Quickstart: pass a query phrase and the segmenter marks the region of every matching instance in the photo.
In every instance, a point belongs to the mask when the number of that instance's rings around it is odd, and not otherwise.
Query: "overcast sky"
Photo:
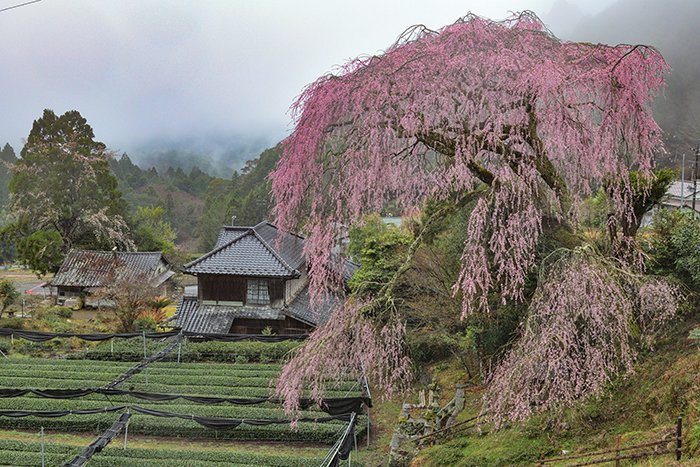
[[[59,113],[76,108],[90,121],[98,138],[114,149],[128,150],[153,141],[174,140],[211,135],[241,135],[281,137],[289,130],[288,107],[304,86],[353,56],[376,53],[389,46],[406,27],[420,23],[436,29],[470,12],[496,19],[507,17],[508,12],[529,9],[545,17],[555,0],[415,0],[405,1],[362,0],[342,1],[318,0],[195,0],[190,1],[156,0],[44,0],[38,3],[0,13],[0,110],[0,142],[9,141],[17,149],[44,108],[51,108]],[[615,0],[569,0],[590,15],[600,11]],[[2,9],[28,0],[0,0]]]

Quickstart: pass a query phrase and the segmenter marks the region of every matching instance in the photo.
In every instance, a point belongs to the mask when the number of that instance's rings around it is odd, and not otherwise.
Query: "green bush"
[[[163,449],[129,448],[125,450],[120,446],[110,445],[100,453],[95,455],[89,463],[90,466],[122,467],[126,464],[136,466],[143,466],[170,467],[175,463],[180,463],[183,459],[187,459],[187,467],[193,467],[219,465],[262,465],[276,467],[293,467],[309,465],[319,465],[323,458],[291,456],[244,452],[239,451],[227,452],[181,449]],[[10,440],[0,440],[0,459],[13,465],[29,466],[41,465],[41,444],[37,442],[26,442]],[[48,443],[44,445],[46,460],[49,465],[61,465],[80,452],[81,447]]]
[[[135,320],[134,325],[135,330],[139,332],[145,331],[150,332],[156,331],[158,324],[154,318],[150,317],[143,317]]]
[[[53,306],[48,310],[48,314],[52,314],[57,316],[61,318],[68,319],[72,318],[73,312],[71,308],[63,306]]]
[[[0,352],[4,353],[5,355],[9,355],[11,351],[12,346],[10,340],[7,338],[0,338]]]
[[[188,341],[182,344],[180,357],[182,362],[218,362],[239,363],[244,361],[253,362],[271,363],[284,361],[292,350],[298,346],[300,342],[292,341],[285,341],[277,343],[253,342],[196,342]],[[143,341],[139,338],[115,340],[113,345],[107,341],[97,344],[84,352],[68,355],[67,358],[74,359],[85,359],[123,361],[137,361],[143,358]],[[164,343],[151,340],[147,340],[147,353],[155,353],[164,347]],[[172,359],[177,358],[177,349],[168,356]]]
[[[17,329],[20,330],[25,329],[26,323],[26,319],[21,318],[17,317],[8,317],[6,318],[0,319],[0,327],[5,328]]]

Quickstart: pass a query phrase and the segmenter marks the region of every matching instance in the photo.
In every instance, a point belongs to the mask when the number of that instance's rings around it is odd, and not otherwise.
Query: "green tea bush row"
[[[135,381],[128,380],[119,387],[121,389],[147,392],[164,393],[174,393],[205,396],[221,396],[258,398],[271,396],[272,388],[260,387],[213,386],[201,385],[176,385],[159,383],[157,379],[149,376],[149,381]],[[75,389],[99,387],[104,386],[106,382],[98,380],[81,380],[67,379],[63,380],[32,378],[5,378],[0,375],[0,387],[51,389]],[[357,395],[358,391],[351,392],[340,390],[326,390],[326,397],[343,397]]]
[[[286,341],[278,343],[250,342],[195,342],[187,341],[182,347],[180,355],[182,362],[221,362],[238,363],[259,362],[264,363],[281,362],[287,358],[291,350],[300,345],[298,341]],[[115,341],[113,347],[108,341],[102,342],[83,352],[68,355],[66,358],[123,361],[140,360],[143,356],[143,342],[136,338],[125,340]],[[153,353],[162,348],[162,343],[147,341],[147,352]],[[170,359],[177,358],[177,349],[169,355]]]
[[[232,452],[174,449],[163,449],[129,448],[123,450],[118,439],[100,453],[94,456],[89,465],[124,466],[127,462],[132,465],[132,461],[140,462],[151,461],[153,465],[166,465],[166,459],[171,467],[176,460],[178,465],[199,465],[203,462],[216,465],[262,465],[274,467],[293,467],[311,465],[320,465],[322,457],[306,457],[278,455],[236,451]],[[0,439],[0,454],[6,452],[12,455],[18,452],[23,452],[27,454],[39,453],[42,445],[38,442],[5,441]],[[74,446],[46,443],[44,447],[47,454],[64,462],[79,452],[82,448]],[[22,465],[36,465],[32,463]]]
[[[39,366],[62,367],[85,366],[111,368],[128,368],[141,361],[143,356],[142,355],[132,361],[103,361],[86,359],[82,360],[73,355],[71,359],[49,358],[11,358],[2,360],[3,367],[12,366],[29,366],[34,367]],[[245,371],[256,371],[260,370],[273,371],[278,371],[282,369],[282,364],[268,363],[216,363],[159,361],[149,366],[149,368],[157,368],[179,369],[200,370],[204,368],[216,370],[228,370],[233,369]]]
[[[138,362],[113,362],[89,360],[27,359],[18,360],[3,360],[3,371],[31,371],[54,372],[82,372],[87,371],[99,373],[108,372],[119,374]],[[204,372],[221,376],[225,375],[242,378],[249,377],[275,377],[279,372],[279,366],[267,364],[248,364],[244,365],[234,364],[217,365],[205,363],[173,363],[169,362],[161,363],[150,364],[148,368],[150,372],[157,373],[189,375],[200,375]]]
[[[289,424],[258,426],[244,425],[228,430],[216,430],[203,427],[190,420],[154,417],[136,413],[131,419],[129,425],[129,433],[152,436],[173,437],[181,437],[191,439],[230,439],[250,441],[273,441],[322,443],[331,445],[336,441],[346,424],[342,422],[318,423],[299,422],[296,428],[292,429]],[[70,415],[59,418],[40,418],[30,417],[7,419],[0,419],[0,427],[4,429],[31,430],[38,431],[42,426],[46,429],[67,432],[101,433],[111,425],[115,419],[115,413],[89,415]],[[362,433],[362,428],[358,427],[358,433]]]
[[[176,401],[154,403],[147,401],[133,399],[126,403],[163,411],[183,414],[209,417],[230,418],[265,419],[287,419],[288,417],[281,406],[273,407],[262,407],[255,405],[235,405],[227,404],[207,405]],[[98,409],[111,406],[110,401],[116,405],[123,405],[112,399],[92,400],[82,399],[59,400],[31,397],[21,397],[17,398],[0,399],[0,410],[24,410],[43,411],[91,409]],[[301,416],[320,418],[328,415],[321,411],[303,411]],[[0,424],[4,423],[0,419]]]
[[[202,378],[203,370],[199,375],[191,374],[173,374],[161,372],[156,373],[147,368],[148,375],[141,373],[132,377],[129,381],[142,383],[147,379],[161,384],[184,385],[194,385],[200,383],[206,383],[206,385],[223,386],[269,387],[271,382],[276,376],[270,377],[253,377],[243,378],[231,376],[224,376],[208,373],[206,378]],[[15,378],[27,378],[65,380],[91,380],[103,381],[103,385],[115,379],[121,372],[117,371],[109,372],[98,372],[85,369],[78,371],[54,370],[55,371],[22,370],[3,369],[2,374],[3,380],[11,380]]]

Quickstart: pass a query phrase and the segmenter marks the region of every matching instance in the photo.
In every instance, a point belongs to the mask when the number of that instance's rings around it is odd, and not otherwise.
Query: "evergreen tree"
[[[9,188],[12,195],[10,210],[16,221],[10,230],[18,245],[39,231],[50,232],[50,243],[54,244],[58,234],[61,244],[61,251],[65,252],[71,248],[119,248],[128,249],[133,247],[125,220],[127,206],[117,188],[117,180],[109,169],[109,155],[104,144],[95,140],[93,130],[78,111],[70,111],[60,116],[47,109],[41,118],[35,121],[21,154],[22,158],[16,162]],[[36,258],[21,257],[23,261],[31,265]],[[34,248],[21,248],[26,252],[32,252]],[[45,240],[46,235],[38,235]]]
[[[8,186],[11,178],[12,168],[17,160],[14,150],[7,142],[0,152],[0,209],[3,209],[7,204],[9,196],[9,191]]]
[[[164,211],[163,207],[158,206],[156,207],[138,207],[133,217],[132,231],[137,248],[141,251],[162,251],[166,253],[170,253],[174,251],[175,247],[174,242],[176,235],[169,222],[164,217]]]

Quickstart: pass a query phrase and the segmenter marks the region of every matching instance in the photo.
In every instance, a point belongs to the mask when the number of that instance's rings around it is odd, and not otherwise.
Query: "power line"
[[[15,9],[24,6],[40,2],[41,0],[33,0],[20,4],[18,4],[13,6],[0,9],[0,12],[4,12],[5,11]]]

